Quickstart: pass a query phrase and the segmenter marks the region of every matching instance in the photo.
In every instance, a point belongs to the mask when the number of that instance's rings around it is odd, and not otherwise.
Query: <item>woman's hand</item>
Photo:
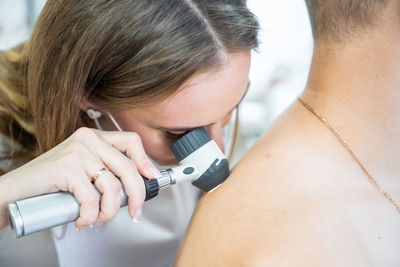
[[[107,221],[115,217],[120,207],[121,197],[121,182],[128,197],[129,214],[131,218],[140,219],[145,198],[145,188],[141,174],[149,178],[155,178],[161,174],[149,159],[144,150],[139,135],[132,132],[117,132],[103,131],[86,128],[80,128],[66,140],[52,149],[19,168],[0,177],[0,202],[3,206],[0,212],[1,217],[0,228],[5,227],[4,223],[6,216],[5,205],[10,202],[14,202],[20,199],[58,191],[68,191],[74,194],[80,205],[80,216],[75,222],[76,229],[80,229],[86,226]],[[93,182],[93,175],[106,166],[110,171],[103,172]],[[102,195],[101,204],[98,194],[95,189],[94,184]]]

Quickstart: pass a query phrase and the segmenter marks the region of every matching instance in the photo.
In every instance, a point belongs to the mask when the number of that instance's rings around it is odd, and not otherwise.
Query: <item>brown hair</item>
[[[73,0],[63,1],[48,0],[39,17],[30,40],[26,44],[14,49],[0,54],[0,132],[12,138],[22,148],[9,156],[14,158],[23,155],[29,159],[50,149],[65,139],[80,127],[85,125],[86,115],[78,107],[85,96],[93,103],[108,110],[114,111],[158,101],[167,96],[173,94],[180,85],[194,74],[221,65],[221,55],[256,48],[258,44],[257,38],[258,24],[256,19],[246,6],[245,1],[235,0],[161,0],[157,1],[145,0],[116,1],[108,0],[97,1]]]
[[[325,36],[332,40],[339,41],[346,37],[353,34],[365,26],[373,24],[375,21],[379,12],[385,7],[388,0],[305,0],[308,8],[313,31],[314,39],[317,39],[321,36]]]

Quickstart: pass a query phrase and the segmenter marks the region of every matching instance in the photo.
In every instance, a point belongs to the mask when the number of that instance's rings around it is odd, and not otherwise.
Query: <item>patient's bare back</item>
[[[193,217],[185,238],[177,257],[176,266],[384,266],[400,266],[400,216],[397,211],[372,185],[361,170],[347,153],[328,132],[296,102],[286,112],[240,162],[234,169],[230,178],[216,190],[202,199]]]

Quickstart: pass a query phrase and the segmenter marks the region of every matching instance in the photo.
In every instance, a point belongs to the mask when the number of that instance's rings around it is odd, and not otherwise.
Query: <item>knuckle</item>
[[[95,222],[96,218],[88,215],[84,213],[80,215],[79,220],[80,224],[83,226],[87,226]]]
[[[129,138],[133,144],[134,143],[137,144],[137,143],[141,143],[141,138],[139,134],[135,132],[130,132],[129,134]]]
[[[108,221],[114,218],[116,215],[118,211],[118,209],[105,209],[107,210],[102,210],[101,213],[102,216],[101,216],[103,220]]]
[[[143,154],[138,160],[137,165],[143,168],[143,167],[147,167],[148,165],[152,164],[149,158],[146,154]]]
[[[81,225],[86,226],[92,224],[97,218],[96,213],[90,214],[92,213],[85,211],[87,212],[81,212],[79,218],[78,218]]]
[[[103,177],[105,179],[99,180],[100,179],[96,180],[96,186],[97,184],[99,181],[101,185],[104,190],[113,195],[118,195],[119,197],[121,190],[122,186],[120,180],[117,178],[111,173],[110,172],[107,176]]]
[[[82,226],[86,226],[91,224],[91,221],[89,217],[84,213],[82,213],[78,219],[79,219],[79,224]]]
[[[121,191],[122,186],[120,182],[116,180],[113,180],[113,181],[110,187],[112,191],[119,194]]]
[[[88,140],[95,137],[96,135],[96,133],[94,131],[87,127],[80,127],[74,132],[73,136],[75,140]]]

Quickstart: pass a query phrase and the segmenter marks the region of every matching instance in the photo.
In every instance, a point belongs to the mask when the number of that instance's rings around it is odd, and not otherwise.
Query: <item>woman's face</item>
[[[248,86],[248,78],[250,63],[250,51],[230,54],[228,62],[220,68],[195,75],[185,82],[175,94],[156,104],[138,108],[122,111],[114,116],[117,121],[123,130],[137,132],[141,137],[143,145],[147,154],[159,164],[167,165],[176,163],[176,160],[169,148],[171,144],[177,140],[181,135],[194,128],[204,127],[220,147],[223,151],[222,129],[230,120],[233,110],[239,103],[244,96]]]

